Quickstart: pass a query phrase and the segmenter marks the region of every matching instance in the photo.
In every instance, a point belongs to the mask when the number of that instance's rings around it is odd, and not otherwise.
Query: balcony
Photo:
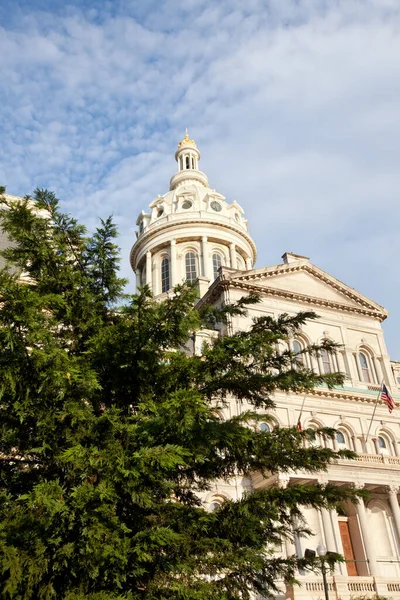
[[[370,468],[388,469],[391,470],[396,469],[400,469],[400,457],[394,456],[390,456],[378,454],[368,454],[360,453],[353,459],[342,459],[338,460],[337,464],[353,466],[354,462],[360,463],[360,466],[366,466]]]
[[[353,597],[360,596],[374,598],[376,594],[384,596],[390,596],[391,600],[400,600],[400,583],[399,579],[390,579],[378,577],[345,577],[337,575],[328,578],[329,599],[334,600],[349,600]],[[324,588],[321,576],[315,576],[299,576],[298,579],[300,586],[289,587],[286,594],[286,599],[301,600],[319,600],[324,597]]]

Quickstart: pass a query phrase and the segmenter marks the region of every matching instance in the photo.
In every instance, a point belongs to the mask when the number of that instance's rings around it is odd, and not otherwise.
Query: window
[[[295,356],[294,357],[294,365],[299,367],[303,367],[304,365],[304,355],[302,354],[298,354],[302,352],[302,346],[298,340],[294,340],[292,344],[292,349]]]
[[[209,511],[211,512],[215,512],[219,510],[220,510],[221,506],[222,505],[218,502],[214,501],[209,506]]]
[[[188,200],[185,200],[182,204],[182,208],[186,210],[191,208],[192,206],[192,202]]]
[[[218,277],[219,273],[219,268],[220,268],[222,264],[222,260],[220,255],[216,253],[215,252],[212,256],[213,270],[213,275],[215,280]]]
[[[188,252],[185,257],[186,275],[186,280],[191,283],[193,283],[196,281],[197,277],[196,260],[196,256],[194,252]]]
[[[161,267],[161,275],[162,293],[169,291],[170,285],[169,262],[169,261],[168,257],[162,260]]]
[[[397,384],[400,385],[400,377],[397,377]]]
[[[345,444],[345,438],[342,432],[338,431],[336,435],[336,437],[338,444]]]
[[[141,221],[139,227],[139,232],[142,233],[144,229],[144,223],[145,222]]]
[[[322,348],[321,353],[321,357],[323,373],[327,374],[332,372],[332,367],[331,356],[327,350]]]
[[[392,446],[390,440],[387,435],[381,433],[378,437],[377,439],[378,453],[384,455],[391,455],[392,453]]]
[[[259,427],[260,431],[265,432],[269,432],[271,431],[270,427],[267,423],[263,422],[259,424]]]
[[[367,356],[364,352],[360,352],[359,355],[359,359],[361,367],[362,380],[367,383],[371,383],[371,373],[370,364]]]
[[[341,431],[337,431],[336,435],[336,439],[337,443],[339,449],[343,449],[347,447],[347,440],[345,434]]]
[[[241,270],[245,270],[245,265],[244,261],[242,257],[238,255],[237,258],[237,269]]]
[[[317,446],[319,445],[319,441],[317,440],[317,436],[315,431],[309,431],[308,434],[308,442],[309,446]]]
[[[187,155],[186,160],[186,169],[190,169],[190,159]]]
[[[386,440],[381,436],[379,436],[378,439],[378,447],[381,449],[386,449],[387,447]]]
[[[157,214],[157,218],[159,218],[164,214],[164,210],[163,208],[159,208]]]

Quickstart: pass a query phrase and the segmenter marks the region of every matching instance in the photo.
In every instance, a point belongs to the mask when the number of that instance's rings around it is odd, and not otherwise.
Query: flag
[[[302,431],[302,426],[300,416],[299,416],[297,424],[297,429],[298,431]]]
[[[382,400],[386,403],[388,407],[389,413],[392,413],[394,406],[395,408],[395,403],[387,388],[385,384],[383,382],[382,386],[381,395],[381,400]]]

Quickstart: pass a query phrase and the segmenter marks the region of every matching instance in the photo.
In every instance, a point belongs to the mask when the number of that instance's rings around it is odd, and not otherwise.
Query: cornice
[[[330,276],[320,269],[309,263],[302,262],[301,264],[278,265],[274,268],[269,268],[260,271],[238,276],[236,280],[254,281],[258,279],[263,279],[289,273],[304,271],[309,273],[318,279],[322,281],[359,304],[364,306],[370,308],[372,304],[376,306],[376,310],[382,312],[387,316],[387,311],[381,306],[364,298],[356,291],[352,292],[350,288],[345,284]]]
[[[239,227],[218,221],[213,220],[209,218],[196,218],[184,220],[168,222],[143,233],[133,246],[130,253],[130,262],[132,269],[142,246],[151,238],[156,236],[165,231],[170,230],[177,229],[191,225],[210,225],[235,232],[245,239],[251,247],[254,257],[253,262],[255,262],[257,255],[257,249],[254,242],[248,233]]]
[[[387,405],[384,401],[378,400],[378,403],[376,394],[367,394],[363,395],[360,389],[360,393],[350,392],[346,390],[330,389],[326,388],[315,388],[307,392],[307,395],[336,399],[349,400],[353,401],[366,403],[371,404],[377,404],[387,408]],[[399,405],[396,403],[396,407]]]
[[[220,290],[231,288],[258,292],[266,295],[279,297],[295,301],[301,303],[321,306],[348,313],[356,313],[375,318],[381,322],[387,318],[387,311],[372,308],[365,302],[359,307],[344,304],[331,300],[309,296],[305,294],[270,287],[257,284],[246,283],[237,278],[230,279],[224,278],[216,279],[215,285],[213,285],[199,302],[202,304],[213,302],[219,296]],[[243,275],[243,279],[249,276]]]

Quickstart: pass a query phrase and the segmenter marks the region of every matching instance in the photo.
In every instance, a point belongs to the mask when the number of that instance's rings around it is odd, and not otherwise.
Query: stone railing
[[[360,453],[353,459],[341,459],[338,461],[341,465],[354,463],[354,461],[366,464],[370,466],[381,468],[386,468],[395,469],[400,468],[400,457],[394,456],[390,456],[378,454],[372,454]]]
[[[377,577],[354,577],[334,576],[327,578],[329,597],[332,600],[351,600],[352,597],[362,596],[366,598],[374,598],[376,594],[384,596],[390,596],[391,600],[400,600],[400,579],[389,579]],[[286,599],[301,600],[322,600],[324,597],[324,586],[321,577],[317,576],[311,577],[298,576],[299,586],[288,587],[286,594]]]

